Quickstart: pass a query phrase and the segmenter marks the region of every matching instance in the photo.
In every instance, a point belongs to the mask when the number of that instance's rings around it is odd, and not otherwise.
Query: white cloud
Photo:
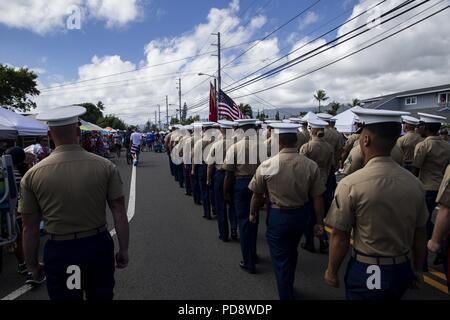
[[[299,25],[299,29],[302,30],[306,28],[308,26],[313,24],[319,20],[319,16],[313,11],[309,11],[304,18],[300,20]]]
[[[9,27],[15,28],[26,29],[42,35],[51,32],[65,30],[68,17],[70,16],[74,7],[79,8],[81,15],[81,28],[85,22],[85,19],[94,19],[106,21],[106,27],[121,27],[139,18],[140,14],[141,0],[36,0],[23,0],[19,1],[0,1],[0,23],[4,24]]]
[[[182,103],[193,104],[199,99],[208,97],[208,78],[198,77],[197,72],[213,74],[217,68],[217,60],[208,54],[192,59],[166,64],[156,67],[151,66],[214,50],[210,45],[215,39],[209,34],[219,29],[223,31],[222,42],[229,46],[256,38],[268,17],[254,17],[251,23],[240,19],[235,8],[237,1],[227,8],[210,10],[206,22],[193,27],[191,31],[172,38],[155,39],[144,46],[144,59],[136,63],[124,60],[113,53],[109,56],[92,58],[90,63],[79,67],[79,80],[87,79],[113,73],[134,70],[138,67],[148,67],[138,71],[95,81],[95,86],[90,82],[77,84],[77,89],[60,88],[44,93],[36,100],[41,108],[81,102],[102,100],[106,106],[106,112],[116,114],[131,124],[144,122],[148,119],[153,120],[157,104],[161,104],[164,112],[165,94],[169,95],[169,103],[178,104],[176,79],[181,76],[183,93],[197,86],[202,80],[206,81],[182,97]],[[345,103],[356,97],[362,99],[376,95],[441,84],[449,83],[450,55],[447,49],[450,45],[450,11],[446,11],[382,43],[329,67],[283,86],[259,94],[262,98],[279,107],[308,107],[317,105],[312,95],[316,89],[325,89],[330,99]],[[344,55],[362,46],[372,37],[385,31],[394,24],[388,23],[361,36],[282,72],[277,75],[232,93],[231,96],[235,97],[266,88],[304,73],[314,68]],[[280,47],[285,45],[286,40],[274,37],[261,42],[231,65],[224,68],[223,87],[233,81],[228,75],[235,79],[239,79],[281,56]],[[228,64],[248,46],[243,46],[235,49],[223,51],[223,65]],[[337,31],[340,35],[366,22],[368,17],[363,16]],[[326,43],[325,39],[321,39],[293,54],[290,59]],[[236,102],[251,103],[254,109],[271,108],[249,97],[235,100]],[[353,10],[352,17],[371,5],[373,1],[361,1]],[[310,39],[304,38],[291,45],[290,50],[306,44]],[[382,6],[384,11],[398,4],[401,0],[395,0]],[[203,116],[207,116],[207,108],[195,110]],[[169,114],[173,115],[177,107],[171,106]],[[434,0],[420,10],[438,2]],[[116,82],[128,78],[130,82]]]

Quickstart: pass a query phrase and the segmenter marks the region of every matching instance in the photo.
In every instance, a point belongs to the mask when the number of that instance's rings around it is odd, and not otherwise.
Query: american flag
[[[218,111],[219,115],[225,116],[231,118],[232,120],[241,119],[245,119],[246,117],[240,110],[237,104],[226,94],[221,90],[220,91],[218,107]]]

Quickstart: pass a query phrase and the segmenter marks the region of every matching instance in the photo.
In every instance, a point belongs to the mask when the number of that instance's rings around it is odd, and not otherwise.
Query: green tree
[[[253,118],[253,114],[252,107],[248,104],[246,104],[240,103],[239,106],[240,111],[246,116]]]
[[[97,120],[96,124],[103,128],[110,127],[114,129],[123,130],[125,130],[127,126],[123,120],[113,115],[107,115],[104,117],[102,117]]]
[[[0,105],[5,108],[20,111],[28,111],[36,107],[36,104],[30,100],[30,96],[39,95],[40,91],[36,87],[36,82],[37,76],[34,72],[30,71],[26,68],[21,68],[17,70],[11,67],[0,64]]]
[[[341,104],[335,101],[334,101],[330,103],[328,107],[329,107],[328,111],[327,112],[332,115],[334,116],[337,115],[339,108],[340,110]]]
[[[265,121],[268,117],[268,115],[266,115],[263,111],[262,113],[259,113],[258,117],[257,115],[257,119],[261,121]]]
[[[185,124],[191,124],[191,123],[200,121],[200,116],[198,115],[194,115],[196,116],[190,116],[185,120]]]
[[[275,120],[280,120],[280,115],[279,110],[277,110],[275,116]]]
[[[188,106],[187,108],[187,103],[185,102],[182,109],[181,119],[181,123],[184,124],[185,124],[187,116]]]
[[[173,124],[171,125],[175,124],[179,124],[180,123],[178,118],[174,117],[172,117],[170,121],[170,124]]]
[[[97,121],[101,118],[103,118],[103,114],[104,106],[103,104],[100,100],[96,105],[92,103],[81,103],[76,105],[80,106],[85,107],[87,111],[81,118],[82,119],[89,122],[93,123],[97,123]]]
[[[361,101],[359,99],[355,98],[353,98],[352,101],[351,105],[352,107],[361,106]]]
[[[147,132],[151,130],[152,126],[149,120],[148,120],[145,125],[144,127],[144,131]]]
[[[326,96],[326,94],[325,90],[321,89],[314,94],[314,98],[318,101],[319,108],[318,110],[319,114],[321,112],[320,108],[321,106],[321,102],[329,99],[330,98]]]

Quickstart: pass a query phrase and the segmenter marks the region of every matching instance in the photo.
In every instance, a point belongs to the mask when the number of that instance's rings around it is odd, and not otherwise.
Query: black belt
[[[72,240],[77,239],[84,238],[96,235],[103,232],[107,230],[107,226],[104,226],[96,228],[90,230],[78,232],[67,234],[59,235],[53,234],[49,234],[51,240],[61,241],[62,240]]]

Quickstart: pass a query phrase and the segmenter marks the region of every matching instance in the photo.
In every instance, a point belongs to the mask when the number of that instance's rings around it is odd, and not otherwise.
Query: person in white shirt
[[[132,154],[133,158],[133,162],[134,166],[136,166],[138,162],[138,158],[140,151],[142,140],[142,134],[138,132],[134,131],[131,135],[130,138],[131,144],[130,153]]]

